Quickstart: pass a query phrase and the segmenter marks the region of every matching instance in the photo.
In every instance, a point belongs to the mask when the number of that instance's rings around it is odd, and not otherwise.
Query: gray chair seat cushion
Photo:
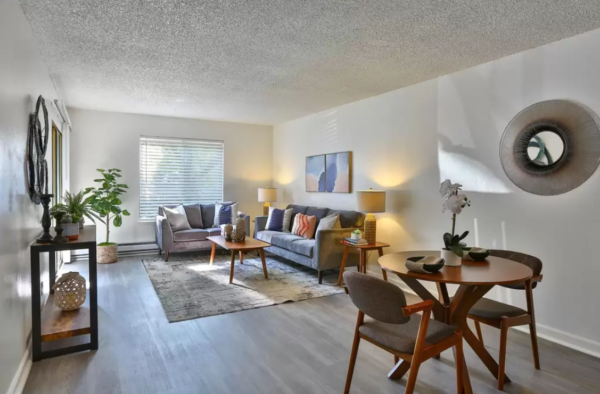
[[[201,229],[192,229],[186,230],[177,231],[173,233],[173,238],[174,242],[180,242],[201,241],[205,240],[209,235],[208,231]]]
[[[313,257],[313,252],[316,240],[312,239],[308,239],[292,234],[274,231],[265,230],[257,233],[256,238],[260,240],[307,257]]]
[[[409,354],[413,354],[421,318],[419,314],[411,316],[408,322],[404,324],[394,324],[384,323],[371,319],[367,319],[363,325],[359,328],[360,333],[377,343],[391,349],[402,353]],[[434,320],[430,319],[426,339],[426,344],[431,345],[439,342],[453,335],[456,327]]]
[[[495,320],[499,320],[503,317],[514,317],[527,314],[527,312],[523,309],[486,298],[482,298],[472,307],[468,314],[482,318]]]

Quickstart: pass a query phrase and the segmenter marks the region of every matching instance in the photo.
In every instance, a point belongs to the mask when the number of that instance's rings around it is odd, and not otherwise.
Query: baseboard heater
[[[158,247],[156,243],[149,241],[145,242],[129,243],[118,244],[118,256],[122,257],[140,255],[154,254],[158,254]],[[89,256],[83,250],[82,253],[72,254],[71,258],[72,261],[83,260],[87,260]]]

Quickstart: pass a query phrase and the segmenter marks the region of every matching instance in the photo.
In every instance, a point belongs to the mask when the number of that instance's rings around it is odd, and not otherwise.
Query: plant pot
[[[450,250],[444,248],[444,249],[441,250],[441,256],[444,260],[445,262],[444,266],[461,266],[462,262],[462,257],[459,256]]]
[[[117,262],[117,244],[101,245],[97,245],[97,263],[102,264],[108,264]]]
[[[63,231],[62,235],[68,239],[69,241],[73,241],[78,239],[79,235],[79,224],[77,223],[62,223]]]

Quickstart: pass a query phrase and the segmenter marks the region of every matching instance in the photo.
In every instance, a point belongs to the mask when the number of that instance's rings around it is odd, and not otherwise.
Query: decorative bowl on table
[[[410,271],[421,273],[436,273],[444,266],[445,260],[438,257],[430,256],[416,256],[407,258],[406,263],[406,268]]]
[[[467,256],[472,260],[476,262],[481,262],[486,261],[486,258],[490,255],[490,251],[488,249],[478,248],[472,247],[474,248],[467,247],[462,249],[466,252],[466,256]]]

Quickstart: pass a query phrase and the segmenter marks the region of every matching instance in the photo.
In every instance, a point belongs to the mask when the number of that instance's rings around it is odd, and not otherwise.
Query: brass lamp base
[[[268,217],[269,213],[270,202],[265,202],[264,206],[263,207],[263,215]]]
[[[375,244],[376,242],[376,219],[374,214],[372,213],[368,213],[365,218],[364,227],[364,237],[368,244]]]

